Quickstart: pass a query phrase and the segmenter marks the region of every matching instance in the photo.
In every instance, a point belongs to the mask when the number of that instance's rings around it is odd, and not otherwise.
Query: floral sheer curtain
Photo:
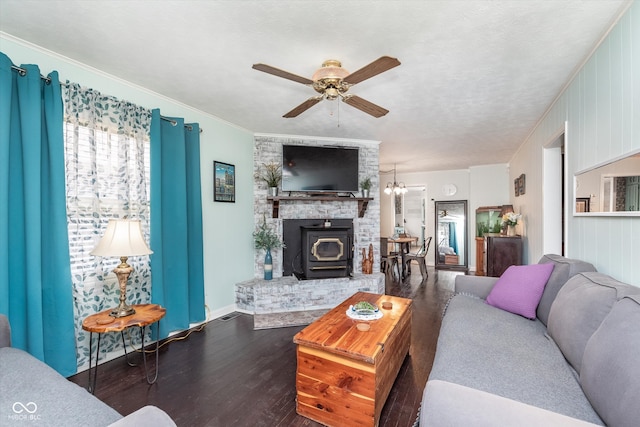
[[[69,82],[63,94],[65,105],[65,145],[67,208],[72,280],[75,309],[74,313],[76,329],[78,367],[88,363],[89,353],[88,335],[81,328],[82,321],[86,316],[117,305],[119,294],[116,275],[111,272],[120,260],[91,256],[90,252],[103,234],[110,219],[127,217],[141,220],[145,240],[149,241],[150,173],[149,141],[151,112],[138,106]],[[127,303],[149,303],[151,298],[151,277],[149,256],[130,258],[128,262],[134,267],[127,289]],[[101,348],[107,353],[120,347],[119,334],[108,334],[103,338]]]

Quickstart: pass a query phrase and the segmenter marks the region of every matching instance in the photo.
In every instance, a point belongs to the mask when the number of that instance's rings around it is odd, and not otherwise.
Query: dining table
[[[403,236],[399,237],[390,237],[387,242],[395,244],[398,246],[401,258],[402,268],[402,279],[406,278],[407,275],[406,256],[410,251],[411,244],[418,241],[418,237]]]

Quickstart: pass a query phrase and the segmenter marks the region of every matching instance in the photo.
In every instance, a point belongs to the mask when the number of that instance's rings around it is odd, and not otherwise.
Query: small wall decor
[[[235,165],[214,161],[214,201],[221,202],[235,202]]]
[[[514,180],[514,193],[516,197],[520,196],[525,194],[525,174],[521,174],[519,177]]]
[[[524,195],[525,193],[525,174],[521,174],[518,179],[519,189],[519,195]]]

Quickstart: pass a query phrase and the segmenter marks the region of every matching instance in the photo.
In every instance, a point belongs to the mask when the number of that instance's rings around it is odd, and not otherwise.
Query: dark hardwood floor
[[[321,425],[297,414],[295,408],[295,387],[296,353],[292,338],[303,326],[253,331],[253,316],[242,314],[229,320],[213,319],[201,331],[192,333],[185,339],[168,343],[160,349],[158,381],[152,385],[147,385],[140,367],[129,367],[122,357],[99,366],[96,396],[125,416],[146,404],[156,405],[166,411],[179,426],[318,426]],[[402,283],[387,279],[386,293],[413,299],[412,342],[409,356],[404,362],[382,412],[379,426],[411,426],[415,421],[423,390],[432,365],[442,312],[451,293],[456,272],[429,269],[428,279],[423,281],[416,265],[411,276]],[[86,371],[68,379],[86,388],[88,379]],[[149,356],[150,366],[154,366],[154,359]]]

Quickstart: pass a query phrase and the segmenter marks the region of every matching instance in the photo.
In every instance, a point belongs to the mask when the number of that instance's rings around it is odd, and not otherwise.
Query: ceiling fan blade
[[[301,104],[290,111],[283,116],[285,118],[292,118],[297,116],[308,109],[315,105],[323,99],[323,96],[317,96],[308,99]]]
[[[382,56],[371,63],[352,73],[343,79],[343,82],[353,85],[382,73],[401,64],[398,59],[387,56]]]
[[[312,85],[313,81],[310,79],[276,68],[262,63],[259,63],[252,66],[253,69],[257,70],[290,80],[307,85]]]
[[[387,114],[389,111],[362,98],[355,95],[348,95],[343,97],[343,101],[349,105],[358,109],[377,118],[381,117]]]

